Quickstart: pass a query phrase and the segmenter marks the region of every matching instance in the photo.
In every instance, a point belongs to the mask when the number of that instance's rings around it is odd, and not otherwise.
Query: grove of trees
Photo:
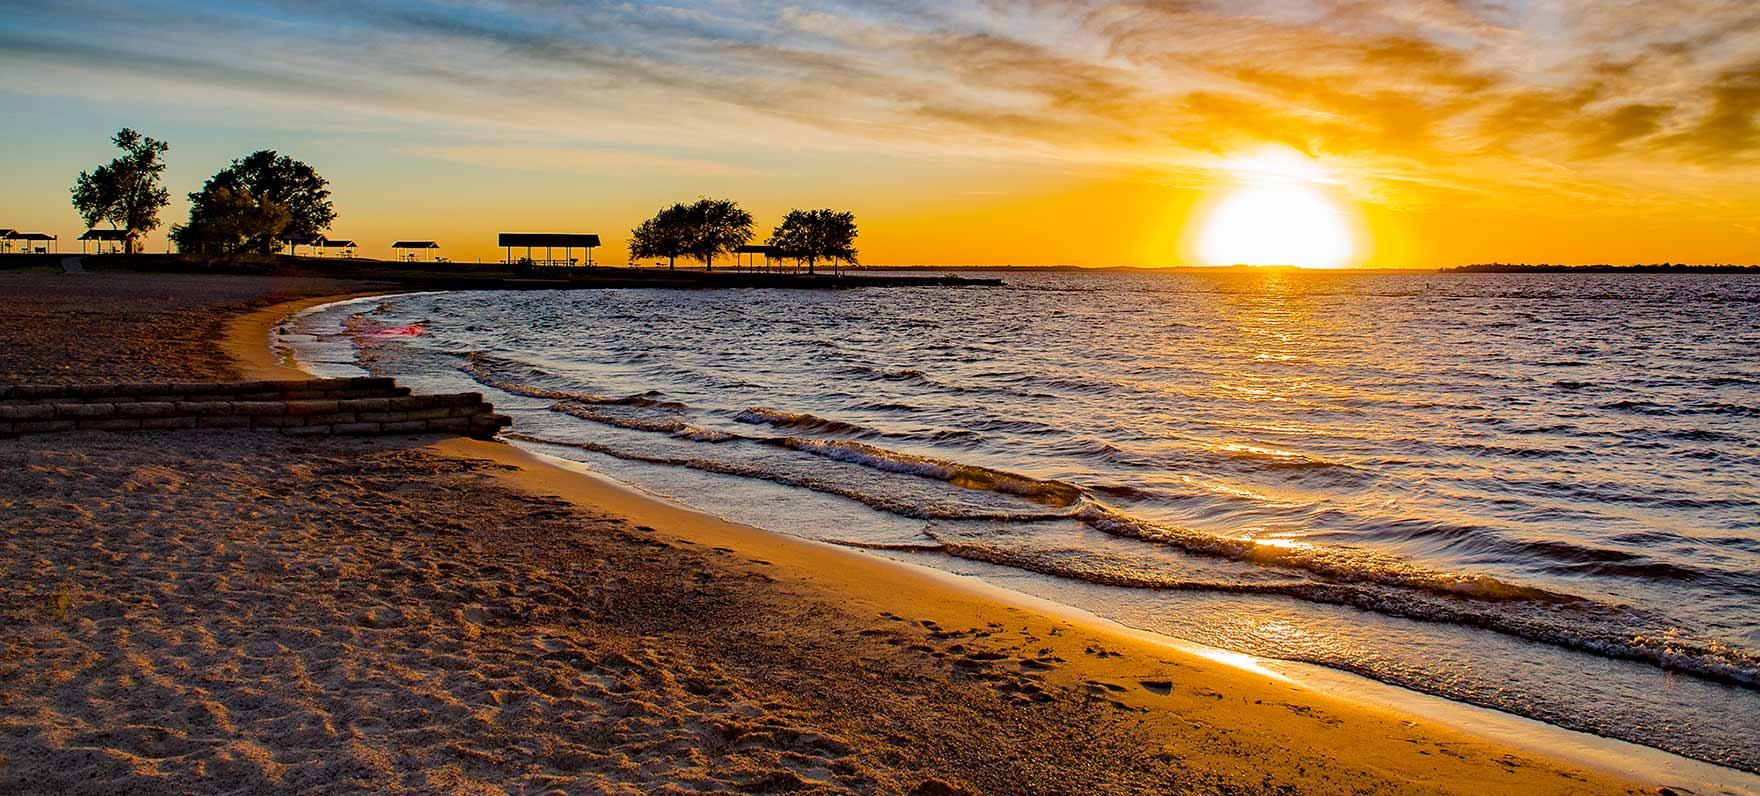
[[[160,183],[166,165],[162,156],[170,149],[167,143],[145,136],[129,128],[123,128],[111,140],[124,153],[109,163],[79,174],[71,190],[73,206],[89,229],[107,223],[113,228],[143,234],[160,226],[159,211],[169,203],[169,193]],[[136,242],[130,241],[131,251]]]
[[[677,203],[664,209],[632,229],[630,247],[630,258],[663,257],[668,259],[669,268],[674,267],[678,256],[687,256],[704,263],[706,269],[712,270],[714,258],[723,254],[730,254],[750,241],[753,235],[754,217],[731,200],[702,198],[690,204]]]
[[[661,210],[649,219],[645,220],[632,230],[629,245],[629,255],[631,259],[646,258],[667,258],[669,270],[674,268],[678,257],[688,255],[691,236],[690,225],[690,207],[682,203],[677,203]]]
[[[327,183],[310,165],[270,150],[261,150],[237,159],[208,180],[200,191],[188,194],[192,205],[188,223],[174,226],[171,233],[181,252],[228,253],[251,252],[266,254],[277,252],[286,238],[312,238],[321,235],[336,218]]]
[[[854,243],[858,233],[853,212],[827,209],[805,210],[795,209],[790,211],[772,233],[767,243],[783,256],[805,262],[810,274],[814,273],[815,264],[821,260],[833,263],[857,264],[857,252]]]
[[[190,214],[187,223],[172,226],[170,236],[182,252],[224,254],[248,253],[274,254],[286,240],[319,238],[337,218],[327,182],[312,166],[271,150],[259,150],[237,159],[208,179],[200,190],[189,194]],[[160,226],[159,212],[169,203],[169,194],[161,184],[168,144],[124,127],[111,140],[123,153],[107,164],[80,173],[71,189],[72,203],[89,228],[108,222],[112,227],[142,234]],[[680,257],[695,259],[712,271],[716,258],[734,253],[754,238],[754,217],[732,200],[702,197],[691,203],[674,203],[632,229],[629,247],[630,259],[665,258],[672,269]],[[853,212],[828,209],[792,209],[766,239],[772,257],[803,262],[811,275],[821,262],[857,264],[857,228]]]
[[[631,259],[665,258],[672,269],[680,256],[699,260],[711,271],[716,256],[733,253],[753,238],[753,216],[731,200],[702,198],[691,204],[676,203],[661,210],[631,230],[629,253]],[[767,241],[776,257],[803,261],[811,274],[818,262],[857,264],[854,242],[858,234],[853,212],[827,209],[807,210],[791,210]]]
[[[261,251],[261,241],[282,239],[291,217],[288,207],[264,198],[253,196],[248,188],[215,187],[190,195],[192,205],[190,222],[172,227],[171,236],[182,252],[220,254]]]

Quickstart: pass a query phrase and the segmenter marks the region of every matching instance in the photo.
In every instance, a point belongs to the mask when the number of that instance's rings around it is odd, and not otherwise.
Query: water
[[[340,305],[300,320],[301,357],[319,372],[392,375],[425,390],[481,389],[516,418],[514,440],[730,518],[968,574],[1149,629],[1233,650],[1335,666],[1396,684],[1754,771],[1760,766],[1760,277],[1711,275],[1474,275],[1325,273],[1267,270],[1210,274],[1010,273],[1007,288],[794,291],[607,291],[421,294]]]

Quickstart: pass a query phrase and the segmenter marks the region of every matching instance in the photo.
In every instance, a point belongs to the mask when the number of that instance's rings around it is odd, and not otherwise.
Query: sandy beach
[[[652,500],[497,443],[432,436],[346,440],[213,431],[180,435],[82,432],[0,439],[0,793],[18,793],[1262,793],[1656,793],[1658,785],[1327,693],[1296,680],[1215,660],[1108,625],[865,555],[757,530]],[[96,273],[0,275],[0,382],[25,383],[288,377],[267,346],[270,328],[298,306],[385,288],[321,280]]]

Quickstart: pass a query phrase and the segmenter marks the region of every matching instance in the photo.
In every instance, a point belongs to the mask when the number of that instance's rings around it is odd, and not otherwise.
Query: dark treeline
[[[202,190],[189,194],[191,209],[188,223],[172,226],[171,235],[180,252],[226,254],[249,252],[268,255],[279,251],[286,239],[309,239],[321,235],[336,218],[326,181],[311,166],[271,150],[261,150],[237,159],[205,182]]]
[[[191,206],[189,221],[171,227],[170,236],[181,252],[216,254],[254,253],[271,254],[279,250],[287,238],[309,238],[322,234],[336,218],[326,181],[309,165],[269,150],[261,150],[238,158],[206,181],[201,190],[189,194]],[[159,212],[169,204],[169,193],[161,184],[168,144],[125,128],[111,139],[123,153],[109,163],[79,174],[71,190],[71,203],[89,228],[107,222],[113,230],[127,231],[124,252],[139,252],[139,236],[160,226]]]
[[[1440,269],[1445,273],[1760,273],[1760,265],[1712,264],[1683,264],[1669,263],[1620,265],[1606,264],[1573,265],[1547,264],[1483,263]]]
[[[663,209],[631,230],[629,249],[630,262],[644,258],[664,258],[669,268],[674,268],[679,257],[693,258],[712,271],[717,256],[736,254],[754,238],[754,217],[731,200],[702,198],[691,204],[677,203]],[[858,253],[854,244],[858,233],[853,212],[828,209],[802,210],[793,208],[765,241],[766,258],[800,261],[811,275],[819,262],[856,265]]]
[[[170,236],[180,253],[218,255],[279,253],[288,241],[314,240],[324,234],[337,217],[327,182],[312,166],[271,150],[260,150],[236,159],[207,180],[199,190],[188,194],[191,215],[185,223],[172,225]],[[159,212],[169,204],[169,193],[161,184],[168,144],[124,128],[111,139],[123,154],[106,164],[79,174],[71,191],[73,205],[89,228],[107,222],[114,230],[125,230],[123,251],[138,252],[141,235],[160,226]],[[630,231],[630,259],[663,258],[671,269],[680,257],[696,260],[712,271],[718,258],[753,250],[755,218],[732,200],[705,198],[664,208]],[[758,248],[767,261],[788,260],[802,264],[811,275],[820,263],[857,265],[855,214],[831,209],[793,209],[781,221]]]

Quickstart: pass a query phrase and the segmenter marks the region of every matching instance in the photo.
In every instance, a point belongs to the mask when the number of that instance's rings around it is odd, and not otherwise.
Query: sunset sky
[[[1299,244],[1346,235],[1348,250],[1325,265],[1429,267],[1474,262],[1760,262],[1760,3],[1748,2],[1265,2],[691,3],[652,5],[544,0],[363,3],[339,0],[94,3],[0,2],[1,226],[78,235],[67,192],[75,174],[115,155],[107,137],[124,125],[170,142],[166,227],[187,215],[185,195],[233,157],[264,147],[308,161],[332,181],[340,219],[332,230],[383,256],[394,238],[437,238],[453,258],[497,257],[496,231],[596,231],[607,238],[599,258],[622,263],[627,230],[662,204],[707,194],[740,200],[766,232],[790,206],[853,209],[862,225],[862,259],[875,264],[1201,265],[1239,250],[1205,251],[1204,233],[1229,225],[1274,236],[1291,201],[1332,215]],[[1232,222],[1213,218],[1242,190],[1261,198],[1235,201]]]

